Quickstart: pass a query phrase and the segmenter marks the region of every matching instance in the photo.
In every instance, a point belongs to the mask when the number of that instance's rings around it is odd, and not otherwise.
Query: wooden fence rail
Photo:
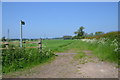
[[[0,44],[14,44],[18,43],[19,44],[21,42],[0,42]],[[24,42],[26,41],[22,42],[23,43],[40,43],[38,42]]]
[[[42,52],[42,39],[41,39],[37,42],[27,42],[23,41],[23,44],[38,44],[38,46],[32,47],[27,46],[29,47],[23,47],[26,48],[39,48],[39,51]],[[0,44],[4,44],[5,46],[5,48],[0,48],[0,50],[7,49],[9,49],[9,44],[17,44],[18,43],[19,44],[21,42],[0,42]],[[19,46],[19,48],[20,48],[20,47]]]

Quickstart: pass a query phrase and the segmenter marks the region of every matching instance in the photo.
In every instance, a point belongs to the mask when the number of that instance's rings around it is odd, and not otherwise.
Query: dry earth
[[[91,51],[90,51],[84,50],[86,51],[83,51],[87,56],[83,58],[78,60],[74,59],[74,56],[78,53],[71,53],[74,51],[68,51],[68,53],[57,53],[58,56],[57,56],[55,60],[49,63],[34,67],[34,68],[27,70],[22,72],[20,71],[13,73],[5,75],[2,76],[5,78],[118,78],[118,68],[116,68],[116,64],[111,63],[107,62],[103,62],[101,61],[93,55],[92,56]]]

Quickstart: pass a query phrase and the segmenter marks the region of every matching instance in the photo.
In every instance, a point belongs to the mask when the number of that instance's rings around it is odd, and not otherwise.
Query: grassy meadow
[[[43,40],[42,43],[43,41],[42,47],[43,45],[43,50],[41,54],[39,51],[40,50],[36,48],[34,49],[22,48],[18,48],[14,45],[12,45],[9,49],[3,50],[2,51],[2,65],[3,65],[2,69],[3,73],[7,73],[19,70],[20,69],[28,68],[28,67],[37,65],[48,61],[54,58],[55,58],[56,54],[54,53],[61,52],[65,52],[69,50],[73,50],[77,53],[79,53],[74,57],[79,58],[81,58],[85,56],[83,52],[81,51],[85,50],[89,50],[93,52],[92,53],[102,61],[107,61],[117,63],[120,65],[119,56],[119,51],[118,38],[114,36],[114,39],[101,37],[102,38],[97,39],[93,38],[94,39],[87,39],[71,40]],[[39,44],[25,44],[27,45],[22,45],[25,46],[36,46]],[[16,49],[12,49],[12,48],[10,48],[14,46],[15,48]],[[110,38],[110,35],[109,36]]]

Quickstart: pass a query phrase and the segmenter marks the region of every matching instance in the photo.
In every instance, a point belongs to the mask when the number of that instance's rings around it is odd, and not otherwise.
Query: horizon
[[[2,38],[3,36],[7,37],[8,35],[7,31],[9,28],[10,32],[10,39],[19,38],[20,32],[20,20],[26,21],[25,22],[25,26],[23,26],[23,38],[49,38],[62,37],[66,35],[74,36],[74,32],[81,26],[83,26],[85,27],[84,31],[87,33],[94,33],[98,31],[101,31],[107,33],[107,32],[118,31],[118,3],[116,2],[70,2],[72,3],[66,2],[9,2],[3,2],[2,5],[2,21],[3,19],[2,25],[3,27]]]
[[[72,36],[70,35],[64,35],[61,37],[45,37],[41,39],[54,39],[59,38],[63,38],[63,36]],[[40,39],[42,37],[38,38],[21,38],[24,39]],[[19,39],[20,41],[20,38],[8,38],[10,39]],[[7,38],[8,37],[3,36],[2,37],[2,38],[0,38],[1,40],[3,37],[5,37],[6,40]],[[117,31],[110,31],[113,32],[120,32],[119,30]],[[103,33],[106,34],[111,32],[106,32],[108,33]],[[93,34],[95,36],[96,36],[94,32]],[[73,35],[72,37],[74,37]]]

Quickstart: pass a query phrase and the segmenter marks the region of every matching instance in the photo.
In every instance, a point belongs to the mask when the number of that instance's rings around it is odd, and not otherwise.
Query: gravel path
[[[55,60],[50,63],[42,65],[43,66],[37,66],[29,70],[22,72],[17,72],[13,74],[5,75],[3,75],[3,77],[8,78],[8,77],[23,78],[118,78],[118,70],[115,66],[117,65],[112,63],[107,62],[103,62],[99,61],[99,59],[95,57],[91,54],[91,51],[82,51],[88,56],[81,59],[77,60],[74,59],[74,56],[78,53],[57,53],[58,56],[57,56]]]

